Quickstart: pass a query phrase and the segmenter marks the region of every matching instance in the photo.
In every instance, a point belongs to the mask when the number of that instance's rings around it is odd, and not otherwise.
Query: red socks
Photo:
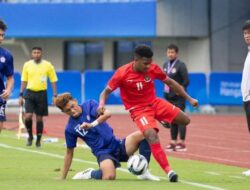
[[[161,146],[160,143],[156,143],[158,144],[150,144],[151,151],[154,157],[164,171],[168,174],[168,173],[171,169],[171,168],[168,161],[167,156]]]

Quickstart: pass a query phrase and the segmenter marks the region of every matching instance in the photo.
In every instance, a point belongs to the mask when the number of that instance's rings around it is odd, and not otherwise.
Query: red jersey
[[[167,77],[166,73],[162,71],[162,70],[157,64],[153,63],[152,63],[147,71],[148,72],[143,73],[137,72],[133,70],[133,66],[134,62],[130,62],[130,63],[120,67],[115,73],[109,81],[108,84],[108,88],[113,91],[117,88],[119,87],[120,89],[121,98],[123,102],[126,109],[132,109],[136,107],[142,106],[150,104],[156,99],[156,95],[154,83],[154,79],[158,79],[162,81],[166,79]]]

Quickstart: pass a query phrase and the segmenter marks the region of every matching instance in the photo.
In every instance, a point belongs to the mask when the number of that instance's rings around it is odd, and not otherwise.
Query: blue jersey
[[[90,123],[97,119],[97,114],[98,116],[97,110],[98,104],[95,100],[90,100],[80,105],[82,109],[82,114],[77,118],[70,117],[69,120],[65,129],[65,135],[66,143],[68,148],[72,148],[76,147],[77,139],[78,137],[85,141],[85,142],[91,149],[93,154],[97,157],[98,157],[103,154],[108,154],[116,152],[119,146],[121,141],[115,137],[113,133],[113,129],[105,122],[102,123],[92,128],[88,129],[83,129],[79,126],[84,122]]]
[[[13,57],[11,53],[7,50],[1,47],[0,48],[0,93],[2,93],[2,92],[5,88],[4,81],[4,77],[8,77],[13,75],[14,71],[13,61]]]

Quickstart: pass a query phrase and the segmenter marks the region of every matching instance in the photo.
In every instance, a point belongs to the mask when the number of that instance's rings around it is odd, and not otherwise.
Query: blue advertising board
[[[91,70],[93,71],[87,71],[83,74],[84,82],[83,86],[84,90],[84,99],[85,101],[89,99],[94,99],[97,101],[99,101],[99,96],[102,91],[107,85],[107,83],[111,77],[114,73],[114,71],[95,71]],[[107,101],[107,104],[122,104],[122,102],[120,98],[120,93],[119,89],[118,89],[111,93]]]
[[[194,98],[198,99],[200,105],[203,105],[208,103],[208,99],[207,84],[206,75],[203,73],[190,73],[189,76],[190,83],[187,89],[188,94]]]
[[[83,79],[84,83],[83,85],[84,91],[84,100],[93,99],[99,101],[99,96],[102,91],[107,85],[107,83],[111,77],[114,73],[114,71],[87,71],[83,74],[84,80]],[[117,89],[115,91],[110,94],[108,100],[107,99],[107,104],[112,104],[116,105],[118,104],[122,104],[122,101],[120,97],[120,91],[121,90]],[[163,97],[163,84],[159,81],[156,80],[155,83],[157,96],[162,97]]]
[[[207,86],[206,75],[203,73],[190,73],[189,76],[190,80],[190,84],[187,90],[190,95],[195,98],[199,100],[200,105],[208,104],[217,105],[237,105],[235,106],[242,105],[242,97],[240,88],[241,80],[241,73],[211,73],[209,77],[209,87],[207,90]],[[106,86],[108,81],[114,73],[114,71],[95,71],[87,71],[82,74],[78,71],[68,71],[56,72],[59,80],[57,84],[58,93],[69,92],[80,102],[91,99],[99,100],[99,96],[102,91]],[[21,84],[20,77],[21,79],[20,73],[14,73],[14,79],[15,81],[13,90],[10,99],[16,99],[19,97],[20,85]],[[107,104],[122,104],[119,88],[110,94]],[[163,97],[163,92],[164,86],[161,81],[155,80],[156,93],[158,97]],[[48,99],[50,105],[52,102],[52,91],[51,86],[49,81],[48,86]],[[192,107],[188,104],[187,104],[188,109]]]
[[[20,73],[16,72],[15,71],[13,78],[14,76],[14,86],[10,97],[8,98],[13,99],[18,99],[19,97],[21,82],[21,77]]]
[[[241,84],[241,80],[242,74],[240,73],[212,73],[210,74],[209,87],[209,99],[210,104],[215,105],[242,105],[242,101],[241,88],[240,90]]]
[[[83,94],[85,95],[84,100],[93,99],[99,101],[99,96],[102,91],[106,86],[108,81],[114,73],[114,71],[88,71],[83,74],[84,82],[83,86],[84,90]],[[190,77],[190,84],[188,88],[188,92],[194,97],[200,100],[200,104],[206,104],[207,102],[207,94],[206,77],[204,73],[193,73],[189,75]],[[112,93],[110,95],[108,99],[107,104],[122,104],[122,102],[120,98],[120,93],[119,88]],[[161,81],[157,80],[153,81],[155,82],[156,93],[158,97],[163,97],[163,93],[164,85]]]
[[[70,92],[75,99],[80,103],[82,102],[82,88],[81,73],[78,71],[65,71],[61,72],[57,72],[58,81],[57,84],[57,88],[58,94],[66,92]],[[48,101],[51,106],[53,94],[52,93],[52,88],[50,82],[48,82]]]

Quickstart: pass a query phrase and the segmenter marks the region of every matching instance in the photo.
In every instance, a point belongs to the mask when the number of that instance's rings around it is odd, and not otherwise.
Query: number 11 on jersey
[[[143,89],[143,85],[142,82],[138,82],[136,84],[138,92],[139,91]]]

